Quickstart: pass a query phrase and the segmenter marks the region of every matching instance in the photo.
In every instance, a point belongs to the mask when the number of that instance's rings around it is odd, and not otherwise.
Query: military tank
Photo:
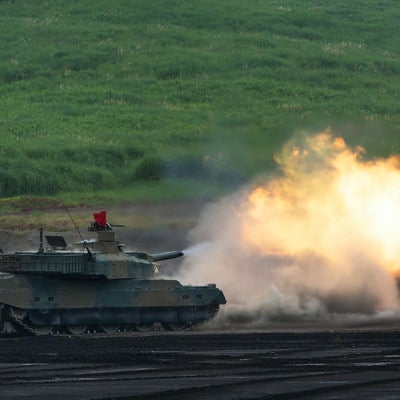
[[[209,320],[215,316],[221,304],[225,304],[226,300],[222,291],[213,284],[202,286],[187,286],[174,279],[161,279],[157,277],[159,266],[158,262],[183,256],[183,251],[174,251],[152,254],[141,252],[124,251],[123,245],[116,240],[113,226],[107,222],[106,212],[94,213],[94,220],[88,230],[98,235],[96,239],[80,241],[81,248],[75,251],[68,248],[63,236],[45,236],[47,244],[44,243],[43,228],[39,234],[39,245],[37,251],[6,253],[0,253],[0,335],[13,334],[46,335],[57,333],[80,335],[90,332],[114,333],[128,330],[147,331],[154,329],[177,330],[185,330]]]

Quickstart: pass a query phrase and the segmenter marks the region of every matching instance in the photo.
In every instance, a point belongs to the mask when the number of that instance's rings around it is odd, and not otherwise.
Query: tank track
[[[123,334],[127,332],[149,332],[157,330],[172,331],[184,331],[191,330],[194,326],[202,325],[212,319],[218,313],[218,307],[210,313],[207,319],[196,323],[187,323],[167,324],[163,323],[157,324],[147,324],[114,326],[115,330],[106,331],[104,327],[93,325],[84,325],[85,329],[73,331],[68,331],[68,327],[58,326],[51,326],[43,328],[32,324],[29,319],[25,310],[17,309],[0,303],[0,337],[9,336],[31,336],[54,335],[71,335],[76,336],[88,334],[106,333],[113,334]],[[155,329],[159,326],[162,328]]]
[[[27,323],[23,322],[24,318],[15,313],[15,309],[11,307],[7,307],[5,311],[6,316],[5,320],[11,323],[18,333],[30,335],[36,335],[36,333],[34,329],[30,327]]]

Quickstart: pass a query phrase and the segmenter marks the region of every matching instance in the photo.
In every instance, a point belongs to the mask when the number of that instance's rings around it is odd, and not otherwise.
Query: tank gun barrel
[[[185,254],[181,251],[168,251],[170,252],[165,252],[153,254],[151,255],[151,259],[155,262],[161,261],[178,258],[184,255]]]

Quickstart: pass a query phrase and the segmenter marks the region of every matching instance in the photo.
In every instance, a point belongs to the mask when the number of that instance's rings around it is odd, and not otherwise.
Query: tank
[[[176,330],[186,330],[212,319],[219,310],[219,305],[227,303],[223,293],[213,284],[198,286],[182,285],[178,280],[158,278],[159,262],[183,256],[183,251],[174,251],[151,254],[143,252],[124,251],[124,246],[116,240],[113,226],[106,221],[106,212],[94,213],[94,221],[88,229],[98,238],[87,240],[81,240],[79,249],[75,251],[68,249],[63,236],[45,236],[47,242],[45,245],[42,228],[39,234],[39,245],[37,251],[6,253],[0,253],[0,335],[12,334],[47,335],[57,333],[79,335],[91,332],[113,333],[132,330],[147,331],[155,329]]]

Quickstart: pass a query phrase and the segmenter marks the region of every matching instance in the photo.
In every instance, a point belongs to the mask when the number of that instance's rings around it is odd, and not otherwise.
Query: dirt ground
[[[306,399],[400,399],[400,336],[397,331],[335,331],[331,332],[281,332],[277,333],[255,332],[242,333],[232,332],[140,333],[129,333],[114,337],[109,336],[9,338],[0,340],[0,398],[6,400],[29,400],[140,399]]]

